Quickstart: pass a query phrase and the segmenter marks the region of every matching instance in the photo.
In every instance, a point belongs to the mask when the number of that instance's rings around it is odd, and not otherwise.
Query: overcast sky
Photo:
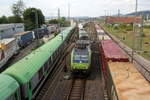
[[[119,8],[120,10],[120,12],[124,14],[125,13],[133,12],[135,8],[135,1],[137,0],[23,0],[25,3],[26,7],[34,7],[38,8],[42,10],[45,16],[56,16],[57,14],[57,9],[60,8],[61,16],[67,16],[68,14],[68,3],[70,3],[71,15],[72,16],[93,16],[91,17],[106,15],[112,15],[117,14]],[[19,0],[0,0],[0,16],[5,15],[5,16],[9,16],[12,15],[11,9],[11,5],[17,1]],[[150,10],[150,0],[138,0],[139,2],[138,10]]]

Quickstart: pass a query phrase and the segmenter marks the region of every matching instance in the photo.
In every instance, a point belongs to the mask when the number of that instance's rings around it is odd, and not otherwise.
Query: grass
[[[135,46],[135,50],[139,51],[142,50],[142,51],[143,52],[139,53],[140,55],[149,60],[150,60],[150,28],[144,28],[144,36],[141,38],[136,37],[135,42],[136,43]],[[104,26],[106,29],[119,39],[124,43],[130,47],[130,48],[134,48],[133,47],[134,32],[132,31],[127,31],[124,29],[120,30],[122,29],[114,29],[114,28],[109,26],[108,28],[108,26]],[[141,41],[138,39],[142,39],[142,49],[141,48],[138,44],[140,44]]]

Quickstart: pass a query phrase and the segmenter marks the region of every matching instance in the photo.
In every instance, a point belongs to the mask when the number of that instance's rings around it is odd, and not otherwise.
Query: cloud
[[[70,3],[71,15],[72,16],[99,16],[107,14],[105,13],[117,14],[118,9],[120,9],[121,13],[124,13],[133,12],[135,8],[135,0],[24,0],[25,3],[27,7],[34,7],[38,8],[42,10],[45,16],[57,16],[57,9],[60,8],[61,14],[61,16],[67,16],[68,14],[68,3]],[[9,6],[13,4],[13,3],[17,1],[18,0],[1,0],[0,3],[0,15],[11,15],[11,11]],[[138,0],[138,10],[150,10],[149,5],[150,7],[150,0]]]

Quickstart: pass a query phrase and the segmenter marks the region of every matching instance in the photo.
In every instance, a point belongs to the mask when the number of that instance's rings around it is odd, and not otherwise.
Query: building
[[[10,38],[14,36],[14,34],[15,34],[19,32],[24,32],[24,24],[22,23],[18,23],[16,24],[0,24],[0,36],[1,40],[3,38]]]
[[[136,23],[137,24],[141,24],[142,18],[142,17],[137,16],[139,17],[132,17],[134,16],[130,17],[115,17],[107,16],[106,19],[106,23],[109,24],[131,24]]]

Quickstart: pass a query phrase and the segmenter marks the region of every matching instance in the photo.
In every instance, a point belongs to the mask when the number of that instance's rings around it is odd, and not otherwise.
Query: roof
[[[15,78],[19,83],[24,84],[31,80],[31,79],[39,70],[45,63],[54,52],[61,44],[65,39],[73,28],[74,27],[69,27],[54,38],[42,46],[37,49],[27,56],[25,57],[24,58],[13,65],[11,66],[2,73],[4,73],[9,75]],[[63,33],[63,41],[61,37],[62,36]]]
[[[79,33],[79,37],[86,36],[88,37],[88,33],[84,30],[80,30]]]
[[[16,40],[14,39],[16,38],[8,38],[0,40],[0,49],[6,49],[8,44]]]
[[[24,32],[20,32],[14,35],[22,35],[27,34],[33,31],[26,31]]]
[[[128,58],[124,51],[114,42],[111,40],[103,40],[101,41],[102,49],[103,49],[106,60],[119,61],[128,61]]]
[[[115,23],[120,23],[131,24],[135,22],[139,24],[141,23],[142,19],[141,17],[112,17],[108,16],[106,19],[107,24],[108,23],[112,23],[110,24]]]
[[[18,26],[23,26],[25,24],[21,23],[15,23],[13,24],[0,24],[0,30],[4,30],[12,28]]]
[[[86,34],[88,33],[84,30],[79,30],[79,34]]]
[[[5,38],[0,40],[0,44],[5,44],[5,45],[10,43],[11,42],[15,40],[15,38]]]
[[[0,74],[0,99],[3,100],[7,99],[7,97],[8,97],[13,93],[19,88],[19,85],[16,80],[15,80],[9,76],[7,75]]]

